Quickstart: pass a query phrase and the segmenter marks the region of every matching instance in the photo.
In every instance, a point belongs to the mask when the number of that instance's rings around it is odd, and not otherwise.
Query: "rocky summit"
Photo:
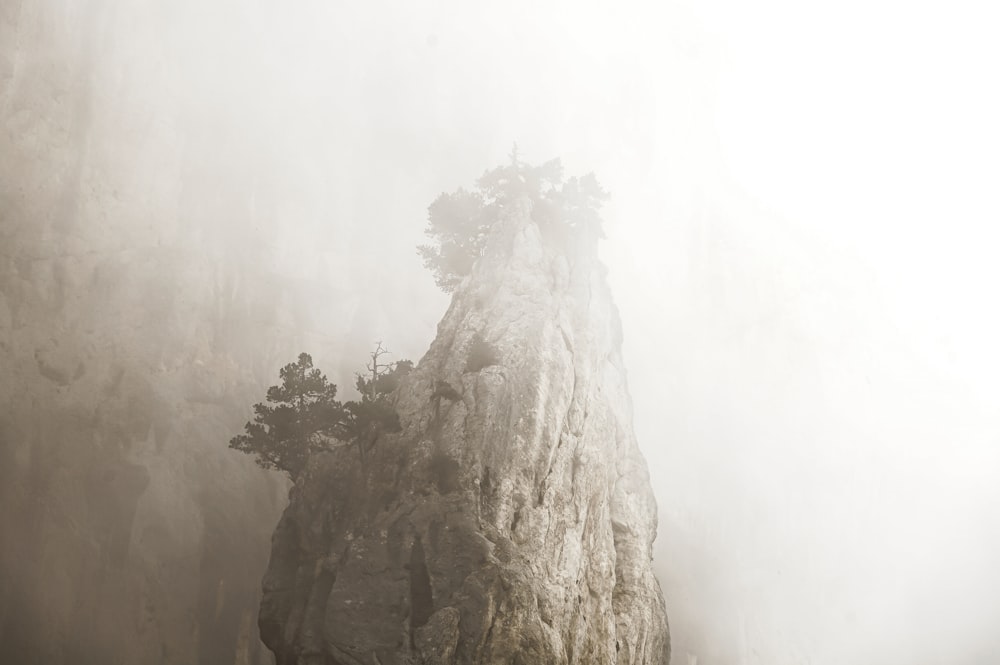
[[[656,508],[646,465],[635,440],[621,349],[622,329],[597,253],[595,233],[582,227],[569,232],[532,221],[530,199],[523,197],[506,206],[470,276],[458,287],[431,347],[393,396],[403,431],[380,436],[366,449],[344,444],[314,458],[294,488],[273,538],[259,620],[261,635],[280,665],[664,664],[669,662],[670,644],[663,597],[650,565],[656,529]]]

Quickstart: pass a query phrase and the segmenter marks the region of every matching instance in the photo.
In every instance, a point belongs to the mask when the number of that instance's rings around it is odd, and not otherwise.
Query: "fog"
[[[398,356],[419,359],[448,303],[416,256],[430,202],[505,161],[514,143],[529,163],[560,157],[570,175],[593,171],[613,198],[603,211],[607,236],[601,248],[622,318],[635,424],[661,510],[655,559],[671,619],[675,664],[982,663],[1000,659],[995,627],[1000,617],[1000,384],[1000,314],[997,309],[1000,151],[997,18],[985,4],[954,2],[946,9],[880,0],[819,5],[770,0],[754,3],[688,0],[666,3],[511,2],[359,3],[242,1],[90,2],[3,2],[0,77],[5,221],[39,226],[35,243],[86,249],[108,228],[107,247],[197,246],[208,267],[229,261],[281,276],[296,297],[282,295],[257,380],[273,379],[286,347],[307,350],[334,381],[346,387],[371,342],[383,339]],[[41,226],[61,214],[44,189],[28,189],[53,163],[84,163],[109,175],[75,183],[75,232],[59,241]],[[232,329],[225,333],[249,349],[259,342]],[[191,281],[177,281],[174,296],[184,302]],[[249,281],[224,287],[234,291],[257,288]]]

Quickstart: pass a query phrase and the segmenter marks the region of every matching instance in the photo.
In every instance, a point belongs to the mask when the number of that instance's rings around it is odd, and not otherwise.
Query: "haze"
[[[530,163],[561,157],[569,175],[594,171],[613,199],[606,208],[603,253],[623,320],[636,428],[657,491],[661,520],[656,559],[674,635],[674,662],[682,665],[884,663],[971,665],[1000,660],[995,626],[1000,619],[1000,410],[1000,316],[997,309],[1000,152],[997,20],[985,3],[957,2],[946,9],[882,0],[835,3],[684,1],[668,3],[511,2],[357,3],[180,0],[172,2],[13,0],[0,8],[0,97],[3,215],[47,209],[39,193],[24,189],[42,152],[97,165],[114,175],[79,199],[102,202],[75,223],[129,228],[111,244],[121,249],[159,243],[197,244],[207,256],[262,266],[309,291],[309,311],[282,311],[274,327],[344,387],[372,341],[383,340],[401,357],[419,359],[448,303],[416,256],[430,202],[504,161],[514,144]],[[83,105],[47,92],[46,81],[63,75],[90,92]],[[55,128],[51,145],[31,141],[39,113]],[[283,359],[270,356],[258,379],[273,379]]]

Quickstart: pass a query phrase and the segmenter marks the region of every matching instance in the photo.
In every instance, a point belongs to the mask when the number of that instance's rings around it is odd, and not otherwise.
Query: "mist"
[[[1000,315],[996,309],[999,152],[996,17],[983,5],[959,2],[945,10],[881,0],[820,7],[776,0],[750,5],[712,0],[659,3],[472,3],[174,2],[14,0],[0,10],[0,252],[27,286],[3,288],[0,311],[9,431],[15,431],[33,387],[24,367],[73,368],[81,352],[164,372],[197,366],[196,381],[153,391],[204,392],[236,411],[218,419],[216,460],[239,454],[224,447],[283,364],[305,350],[346,394],[374,341],[383,340],[398,358],[420,359],[448,302],[418,258],[429,203],[506,161],[513,146],[532,164],[559,157],[570,175],[593,171],[612,197],[603,214],[606,237],[601,249],[622,318],[636,431],[653,480],[661,518],[654,558],[670,616],[674,663],[693,665],[835,663],[985,663],[1000,657],[994,626],[1000,618],[1000,490],[996,481],[1000,460]],[[117,254],[132,286],[106,287],[52,272],[39,255],[72,256],[73,266]],[[240,472],[271,488],[259,514],[276,515],[286,486],[246,464]],[[170,483],[150,486],[163,497],[186,480],[178,466],[165,462]],[[172,454],[151,445],[132,454],[153,462]],[[13,579],[22,563],[6,556],[4,576]],[[11,459],[29,456],[28,443],[9,448]],[[226,488],[238,492],[242,478],[227,477]]]

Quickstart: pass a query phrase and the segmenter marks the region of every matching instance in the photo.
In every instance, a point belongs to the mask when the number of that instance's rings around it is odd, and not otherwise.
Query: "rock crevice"
[[[632,432],[630,402],[620,358],[621,329],[592,237],[555,241],[531,220],[529,199],[516,200],[495,229],[475,269],[457,291],[428,352],[394,395],[403,431],[379,438],[363,468],[347,446],[316,457],[291,494],[291,501],[275,533],[260,615],[261,635],[280,665],[315,663],[346,665],[462,664],[667,664],[669,638],[662,594],[649,566],[657,514],[646,467]]]

